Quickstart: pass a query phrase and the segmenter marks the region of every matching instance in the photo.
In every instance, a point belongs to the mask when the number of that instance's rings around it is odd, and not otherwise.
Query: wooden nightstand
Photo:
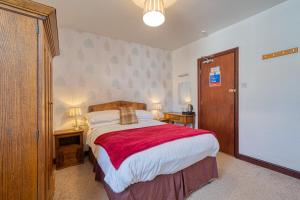
[[[69,129],[71,130],[64,130],[56,131],[54,132],[55,142],[56,164],[56,169],[61,169],[66,167],[80,164],[84,162],[83,141],[83,134],[84,130],[73,130]]]
[[[177,123],[184,124],[186,126],[189,124],[191,124],[194,129],[195,127],[195,115],[184,115],[180,113],[164,113],[164,119],[170,120],[168,121],[172,123]]]
[[[170,122],[169,119],[163,118],[162,118],[157,121],[168,123]]]

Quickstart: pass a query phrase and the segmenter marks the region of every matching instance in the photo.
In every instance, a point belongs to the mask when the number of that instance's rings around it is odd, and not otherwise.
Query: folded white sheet
[[[105,175],[105,181],[111,188],[114,192],[119,193],[125,190],[131,184],[153,180],[156,176],[164,174],[172,174],[192,165],[197,162],[209,156],[215,157],[219,149],[219,144],[217,140],[213,135],[209,134],[186,138],[181,139],[166,143],[135,154],[129,157],[123,162],[117,171],[112,164],[108,155],[104,148],[98,145],[95,145],[94,142],[99,135],[113,131],[159,125],[165,123],[153,120],[140,120],[138,124],[126,125],[115,124],[95,127],[88,132],[87,139],[87,143],[91,148],[99,164]]]

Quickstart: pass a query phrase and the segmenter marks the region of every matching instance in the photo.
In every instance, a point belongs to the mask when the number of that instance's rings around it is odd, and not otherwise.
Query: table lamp
[[[80,107],[74,107],[70,108],[69,112],[69,116],[75,119],[75,124],[74,128],[75,130],[79,130],[80,129],[78,125],[78,116],[79,118],[82,114],[81,109]]]
[[[159,103],[154,103],[152,106],[152,110],[155,111],[156,118],[157,120],[160,119],[160,112],[162,109],[162,105]]]

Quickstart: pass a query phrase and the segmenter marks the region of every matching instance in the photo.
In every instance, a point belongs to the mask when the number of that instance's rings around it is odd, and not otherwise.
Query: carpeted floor
[[[187,200],[300,200],[300,180],[286,176],[270,170],[262,168],[234,158],[222,153],[218,154],[219,179],[193,193]],[[64,169],[55,172],[56,183],[55,200],[106,200],[108,199],[101,183],[94,181],[94,174],[92,171],[92,166],[87,160],[85,164]]]

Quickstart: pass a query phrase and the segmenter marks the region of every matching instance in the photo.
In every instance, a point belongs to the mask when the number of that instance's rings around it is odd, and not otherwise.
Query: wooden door
[[[235,142],[237,141],[237,122],[236,124],[237,116],[237,87],[238,89],[237,71],[238,49],[233,49],[198,60],[199,69],[199,73],[198,77],[199,81],[198,85],[199,91],[199,128],[213,131],[216,133],[220,146],[220,150],[225,153],[232,155],[235,155],[235,150],[237,150],[237,146]]]
[[[37,21],[36,19],[4,10],[0,10],[0,91],[0,184],[0,200],[32,200],[37,199],[37,36],[36,31]]]

